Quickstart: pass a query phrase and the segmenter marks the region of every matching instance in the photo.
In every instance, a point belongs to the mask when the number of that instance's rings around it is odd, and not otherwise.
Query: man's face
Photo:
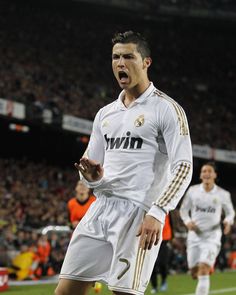
[[[77,184],[76,188],[75,191],[76,189],[76,194],[77,198],[81,201],[83,201],[87,199],[89,195],[89,188],[85,185],[84,184],[82,181],[79,181]]]
[[[215,178],[216,180],[217,175],[213,167],[209,165],[204,165],[201,169],[200,178],[204,184],[209,184],[207,185],[214,184],[215,182]]]
[[[141,54],[137,50],[137,45],[132,43],[124,44],[118,43],[113,46],[112,55],[112,66],[113,72],[119,84],[122,89],[130,89],[136,86],[142,81],[147,78],[147,70],[151,63],[151,58],[142,58]]]

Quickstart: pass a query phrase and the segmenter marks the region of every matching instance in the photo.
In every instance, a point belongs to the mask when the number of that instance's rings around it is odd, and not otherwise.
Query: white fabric
[[[125,198],[136,202],[138,206],[147,210],[156,206],[162,208],[162,211],[153,209],[151,215],[163,223],[165,215],[157,213],[163,212],[167,213],[175,208],[190,182],[192,173],[192,152],[187,120],[183,109],[172,99],[154,87],[152,82],[148,89],[127,108],[124,105],[122,101],[124,94],[123,90],[117,100],[101,109],[96,116],[94,121],[92,133],[86,154],[89,158],[98,162],[104,167],[104,177],[101,181],[92,183],[86,182],[88,186],[94,188],[94,194],[98,197],[103,195],[107,197],[114,196]]]
[[[190,269],[196,266],[200,263],[204,263],[212,267],[214,266],[215,262],[220,250],[220,246],[219,245],[206,242],[202,241],[204,242],[197,244],[189,243],[187,246],[187,257],[188,265],[189,269]]]
[[[138,246],[139,238],[135,236],[146,212],[130,200],[113,197],[109,198],[101,197],[92,204],[84,217],[74,231],[61,271],[60,278],[87,281],[99,281],[106,282],[110,290],[114,290],[122,292],[126,292],[139,295],[143,294],[148,284],[161,242],[150,250],[144,251],[140,251]],[[128,268],[126,272],[122,275],[123,271]]]
[[[187,192],[180,209],[180,215],[186,225],[189,221],[193,221],[199,229],[199,232],[189,231],[187,240],[189,245],[194,244],[198,244],[204,242],[212,244],[221,245],[221,237],[222,233],[220,224],[222,211],[223,210],[225,214],[225,220],[232,224],[233,224],[235,214],[231,200],[229,192],[216,185],[215,185],[211,191],[206,192],[202,184],[191,186]]]
[[[205,275],[203,276],[199,276],[198,279],[198,283],[196,289],[195,295],[207,295],[209,294],[210,284],[210,280],[209,275]]]

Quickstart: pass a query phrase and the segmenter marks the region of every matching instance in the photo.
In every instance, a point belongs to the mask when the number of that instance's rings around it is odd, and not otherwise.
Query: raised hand
[[[87,181],[92,182],[100,180],[103,176],[104,170],[100,164],[95,161],[91,160],[87,158],[84,157],[80,159],[80,163],[79,164],[77,163],[74,164],[77,169],[83,176]]]

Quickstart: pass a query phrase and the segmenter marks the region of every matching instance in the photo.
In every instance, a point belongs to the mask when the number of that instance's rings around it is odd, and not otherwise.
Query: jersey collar
[[[216,192],[217,188],[217,185],[214,185],[212,189],[213,190],[211,190],[208,192],[206,193],[208,193],[212,194]],[[203,184],[201,182],[200,186],[200,190],[203,192],[206,192],[204,188]]]
[[[140,95],[134,102],[134,104],[138,104],[144,102],[153,92],[156,88],[154,86],[152,82],[151,81],[149,86],[145,91],[145,92]],[[123,102],[123,99],[125,92],[126,91],[122,90],[118,97],[117,102],[117,106],[122,109],[128,109],[124,106]]]

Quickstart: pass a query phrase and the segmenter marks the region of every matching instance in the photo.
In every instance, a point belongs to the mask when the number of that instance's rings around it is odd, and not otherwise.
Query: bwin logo
[[[111,149],[140,149],[142,148],[143,140],[142,138],[136,137],[130,137],[131,133],[129,131],[125,134],[128,136],[124,137],[108,138],[106,133],[104,136],[105,139],[107,144],[106,146],[106,150]]]

